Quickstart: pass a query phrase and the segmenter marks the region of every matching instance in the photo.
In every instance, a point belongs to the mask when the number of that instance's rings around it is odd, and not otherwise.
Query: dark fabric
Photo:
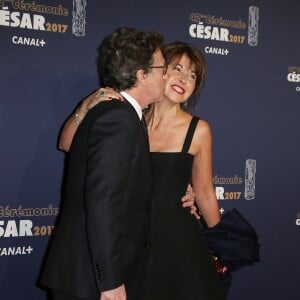
[[[229,211],[222,216],[221,220],[215,227],[211,228],[203,227],[203,232],[210,248],[219,258],[224,265],[228,267],[230,271],[235,271],[245,266],[255,264],[253,263],[259,262],[259,252],[260,246],[257,234],[254,229],[236,209]]]
[[[216,269],[197,220],[190,214],[189,209],[183,209],[181,201],[181,197],[185,194],[187,186],[190,181],[193,161],[193,156],[186,152],[189,148],[198,119],[194,119],[191,124],[186,137],[186,142],[182,141],[185,151],[177,153],[151,153],[151,157],[154,185],[153,203],[152,226],[150,249],[151,255],[149,265],[149,269],[145,291],[142,296],[137,300],[171,300],[175,299],[194,300],[219,300],[224,299],[223,293]]]
[[[55,290],[51,290],[49,291],[48,300],[99,300],[99,297],[95,295],[94,297],[84,298],[79,298],[68,295],[65,294],[59,291]]]
[[[194,134],[194,132],[198,123],[199,119],[195,117],[193,117],[190,123],[186,136],[182,149],[183,154],[184,153],[187,153],[189,150]]]
[[[47,254],[40,282],[44,286],[59,290],[71,295],[84,298],[88,295],[115,288],[124,283],[131,294],[131,282],[136,275],[135,265],[139,259],[144,259],[144,245],[148,234],[151,208],[151,173],[149,153],[144,132],[140,120],[133,107],[129,103],[112,100],[102,102],[90,110],[76,132],[69,153],[63,192],[63,202],[56,231]]]
[[[147,146],[149,151],[150,151],[149,139],[147,126],[146,121],[143,115],[141,121],[142,127],[144,130],[145,137]]]
[[[226,296],[226,300],[227,299],[232,283],[232,273],[229,271],[227,271],[224,275],[220,276],[219,277],[220,281]]]
[[[147,135],[148,133],[146,121],[144,116],[142,116],[141,123],[144,130]]]

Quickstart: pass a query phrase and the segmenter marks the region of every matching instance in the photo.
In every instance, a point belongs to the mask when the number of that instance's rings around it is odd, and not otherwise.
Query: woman
[[[203,56],[199,50],[185,43],[177,42],[166,45],[162,50],[167,66],[167,77],[163,101],[153,104],[145,113],[149,137],[154,182],[151,256],[145,284],[144,300],[177,299],[203,300],[224,299],[216,269],[196,219],[191,217],[187,211],[182,209],[180,203],[181,196],[185,191],[187,184],[191,181],[195,192],[197,205],[208,226],[213,228],[220,220],[219,209],[212,182],[212,140],[210,128],[206,121],[193,116],[183,109],[184,105],[189,105],[199,91],[205,74],[205,64]],[[101,100],[102,96],[122,99],[120,95],[109,89],[100,89],[100,98],[94,94],[86,99],[75,114],[75,119],[69,119],[63,130],[60,141],[60,148],[68,151],[76,128],[76,123],[80,123],[88,109]]]

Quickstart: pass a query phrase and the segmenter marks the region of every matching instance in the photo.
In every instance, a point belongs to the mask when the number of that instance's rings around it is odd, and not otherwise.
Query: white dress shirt
[[[140,120],[142,119],[142,109],[138,102],[131,96],[127,93],[123,91],[121,91],[120,94],[125,97],[128,101],[133,107],[136,111],[138,115]]]

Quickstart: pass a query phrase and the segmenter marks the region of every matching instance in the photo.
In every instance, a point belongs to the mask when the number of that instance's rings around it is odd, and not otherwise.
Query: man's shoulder
[[[126,102],[122,102],[118,100],[111,100],[107,101],[103,101],[91,109],[86,116],[82,123],[84,123],[90,128],[94,128],[94,126],[98,127],[105,126],[111,127],[112,126],[119,126],[123,128],[127,128],[135,131],[136,128],[138,128],[139,121],[140,121],[136,112],[130,104]]]
[[[104,114],[108,114],[115,115],[115,114],[120,115],[131,117],[137,117],[137,115],[132,106],[127,102],[123,102],[119,100],[117,100],[111,99],[113,100],[103,101],[94,107],[90,112],[96,115],[100,114],[100,115]]]

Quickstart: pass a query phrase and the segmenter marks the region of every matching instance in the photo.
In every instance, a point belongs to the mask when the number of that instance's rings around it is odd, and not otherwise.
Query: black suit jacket
[[[145,134],[137,114],[133,107],[127,102],[123,103],[116,100],[101,102],[89,112],[79,127],[74,137],[69,155],[64,191],[63,203],[56,231],[47,254],[41,277],[41,283],[45,286],[59,290],[74,296],[88,298],[91,294],[114,288],[124,283],[127,289],[130,290],[131,280],[135,280],[138,264],[142,258],[148,233],[151,205],[151,175],[149,151]]]

